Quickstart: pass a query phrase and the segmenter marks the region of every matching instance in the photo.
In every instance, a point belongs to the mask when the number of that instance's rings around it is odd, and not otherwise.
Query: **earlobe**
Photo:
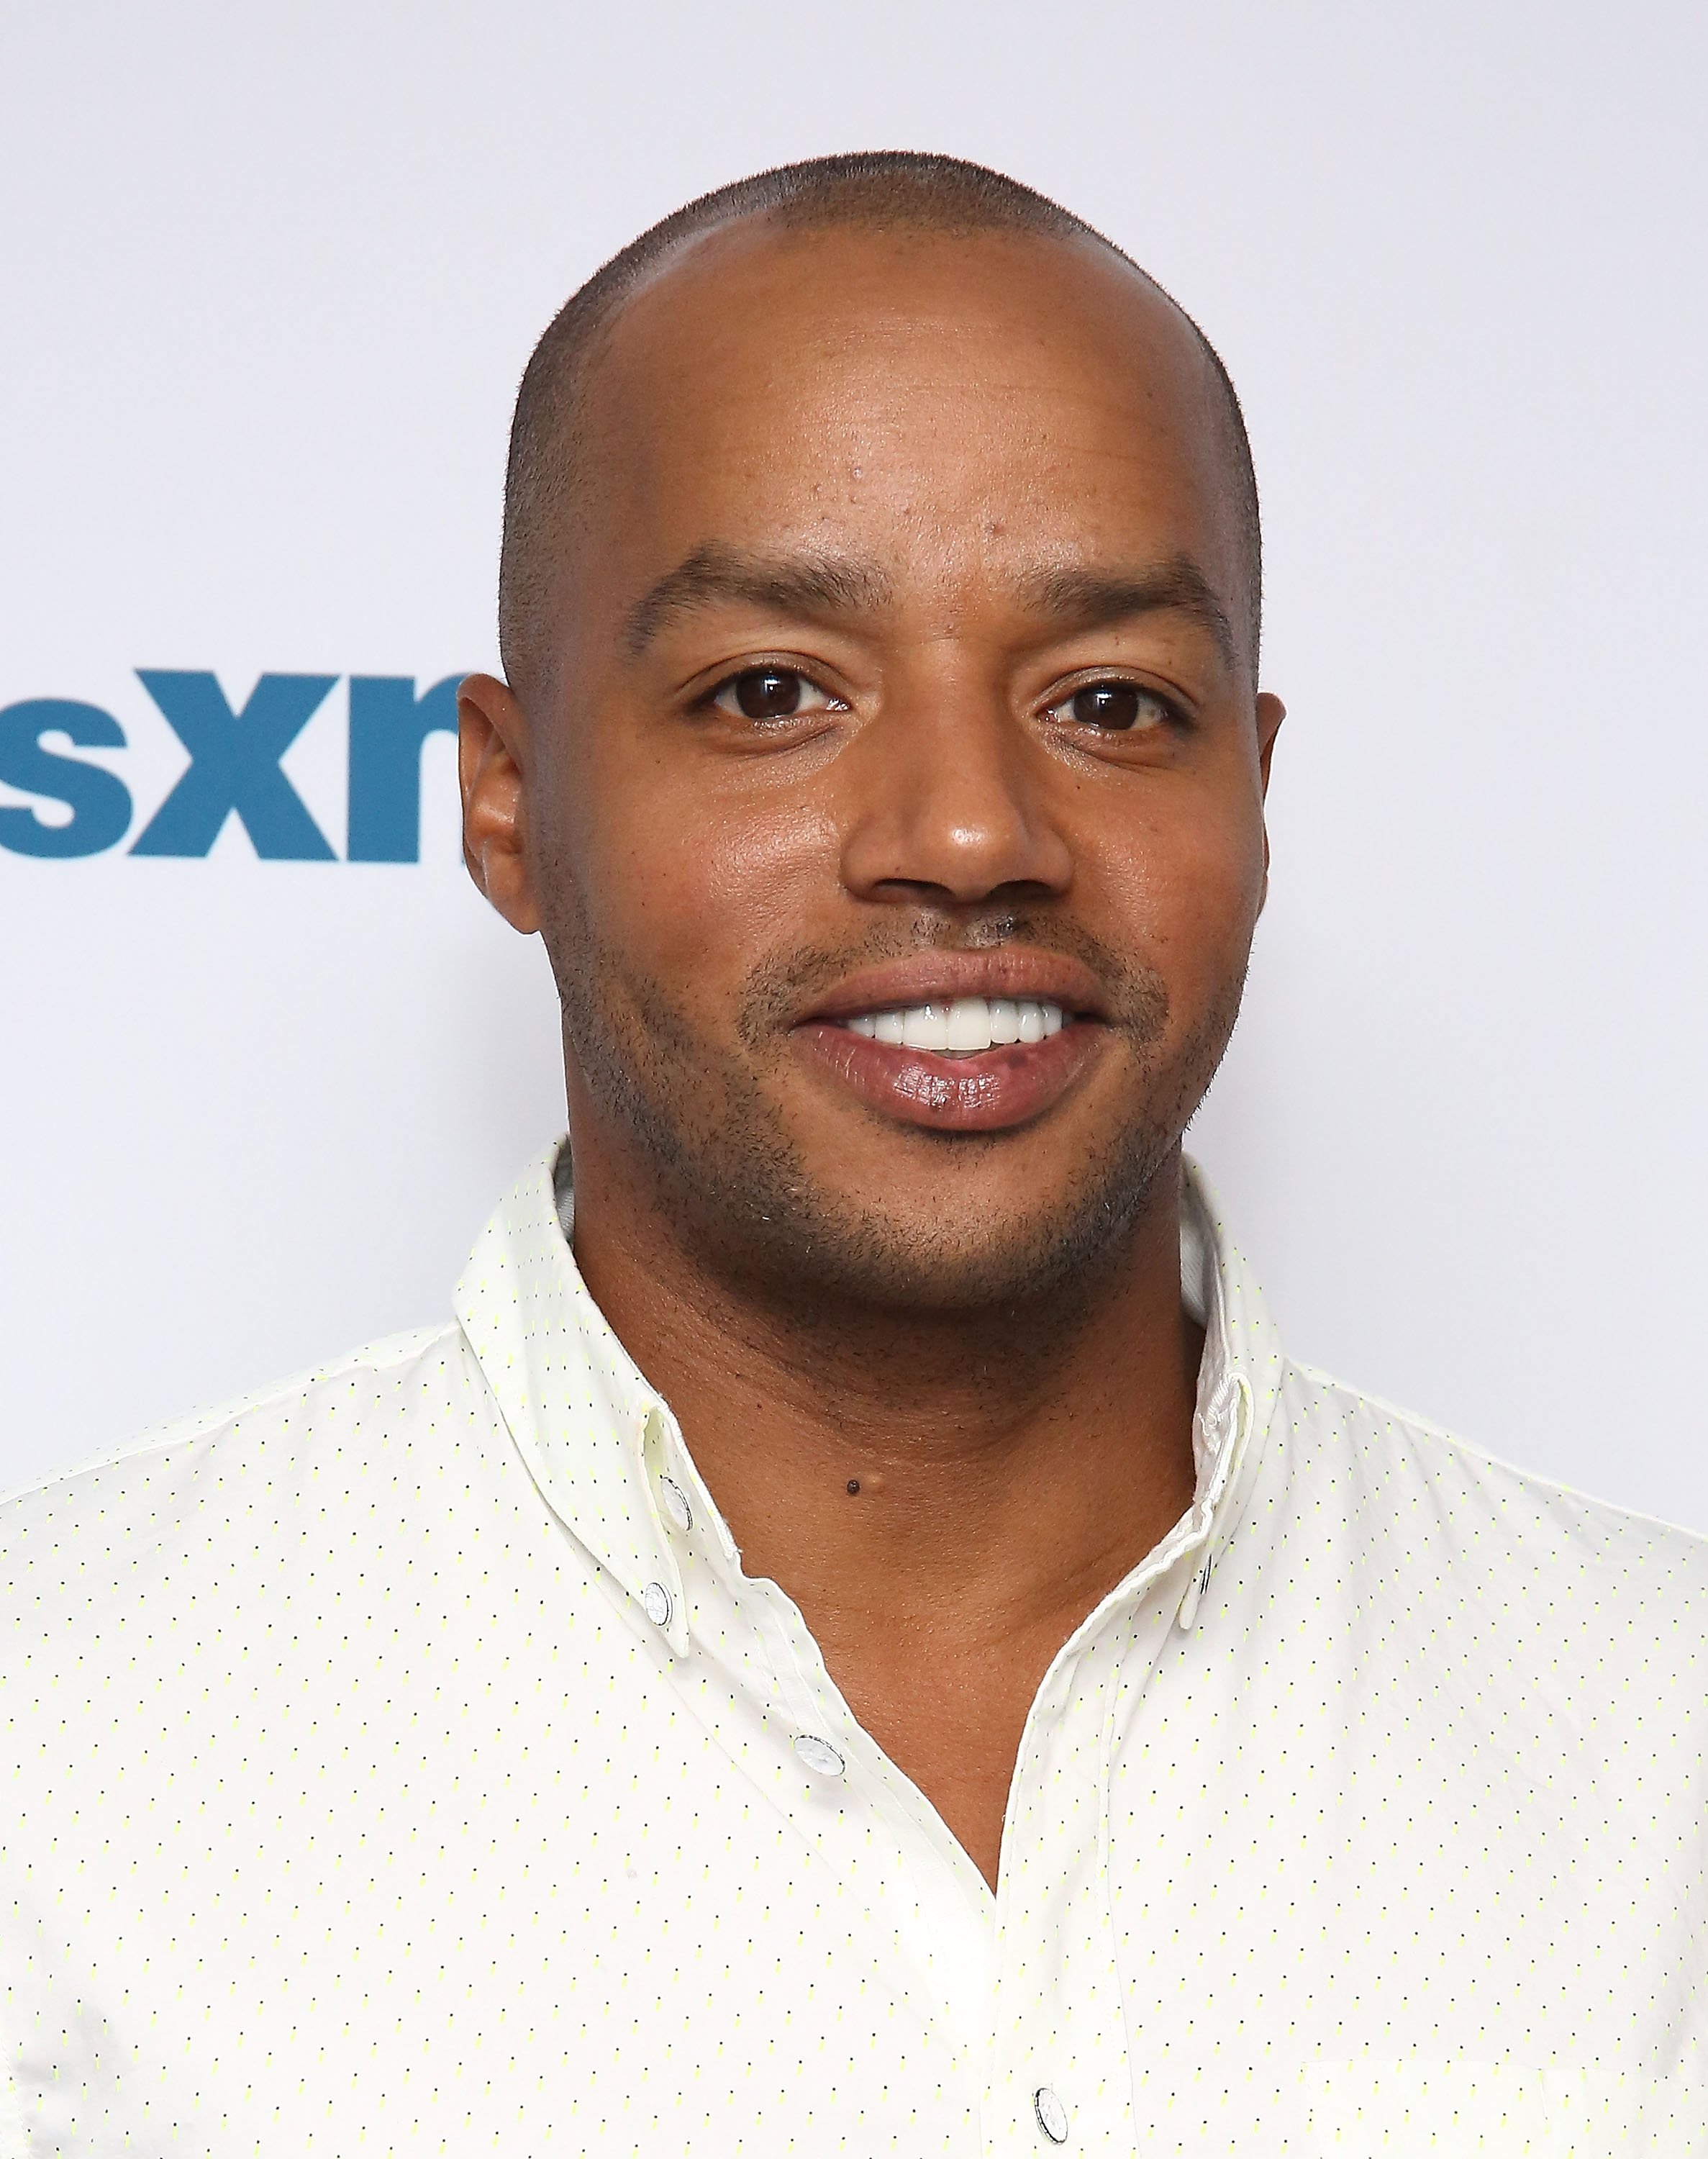
[[[509,924],[524,935],[540,928],[528,852],[525,719],[510,686],[489,675],[474,675],[461,685],[458,698],[458,761],[465,864],[476,887]]]

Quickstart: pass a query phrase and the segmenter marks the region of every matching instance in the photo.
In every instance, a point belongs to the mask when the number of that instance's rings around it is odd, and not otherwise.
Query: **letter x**
[[[138,670],[139,679],[191,756],[192,762],[134,844],[132,853],[160,857],[206,856],[229,814],[236,813],[260,857],[274,860],[334,860],[334,852],[278,764],[280,759],[335,685],[338,676],[265,673],[241,712],[234,713],[212,672]]]

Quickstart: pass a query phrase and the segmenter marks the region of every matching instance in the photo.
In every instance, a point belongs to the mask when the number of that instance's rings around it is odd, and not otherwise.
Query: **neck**
[[[1115,1250],[1100,1255],[1092,1279],[1074,1279],[1030,1302],[950,1312],[823,1302],[782,1305],[751,1285],[707,1273],[644,1191],[611,1174],[612,1152],[591,1149],[577,1189],[575,1255],[592,1293],[636,1363],[675,1409],[692,1455],[743,1551],[746,1571],[781,1582],[820,1630],[846,1605],[871,1606],[876,1584],[888,1610],[945,1618],[957,1607],[977,1626],[1036,1620],[1048,1629],[1117,1580],[1178,1517],[1192,1496],[1191,1426],[1202,1335],[1183,1311],[1179,1287],[1179,1162],[1172,1157]]]
[[[696,1259],[620,1146],[587,1145],[577,1190],[575,1250],[589,1289],[639,1366],[672,1405],[696,1464],[742,1551],[744,1573],[775,1581],[794,1602],[851,1714],[932,1803],[992,1887],[997,1882],[1007,1795],[1030,1710],[1050,1662],[1081,1621],[1179,1519],[1193,1496],[1192,1422],[1202,1335],[1184,1313],[1180,1288],[1178,1153],[1171,1155],[1117,1243],[1077,1279],[1033,1301],[976,1312],[857,1307],[832,1297],[779,1299]]]
[[[614,1152],[590,1148],[577,1195],[576,1253],[591,1291],[637,1364],[672,1404],[697,1466],[741,1548],[745,1574],[774,1580],[794,1599],[851,1713],[931,1802],[993,1888],[997,1882],[1007,1795],[1031,1706],[1053,1658],[1079,1623],[1179,1519],[1193,1496],[1191,1429],[1202,1335],[1183,1312],[1179,1277],[1177,1155],[1172,1156],[1120,1243],[1089,1276],[1029,1304],[955,1314],[771,1300],[696,1262],[641,1187],[613,1175]]]

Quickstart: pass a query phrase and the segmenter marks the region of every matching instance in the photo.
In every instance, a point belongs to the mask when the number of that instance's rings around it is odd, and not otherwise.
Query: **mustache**
[[[835,946],[815,946],[770,957],[749,974],[738,1002],[738,1030],[747,1048],[758,1049],[811,1012],[832,987],[857,970],[929,952],[989,952],[1012,944],[1072,957],[1095,974],[1107,999],[1110,1022],[1147,1043],[1162,1036],[1170,1008],[1166,985],[1156,970],[1131,954],[1121,952],[1077,924],[1006,911],[970,920],[951,921],[923,912],[876,925],[865,937]]]

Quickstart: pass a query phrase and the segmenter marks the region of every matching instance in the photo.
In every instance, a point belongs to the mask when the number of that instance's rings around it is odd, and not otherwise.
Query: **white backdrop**
[[[158,1419],[443,1312],[466,1249],[503,1184],[561,1116],[554,1010],[542,956],[485,914],[459,870],[449,738],[427,738],[420,862],[260,860],[234,820],[204,858],[127,852],[189,759],[134,670],[212,670],[235,708],[264,672],[339,678],[284,764],[341,857],[349,676],[441,677],[489,663],[501,469],[510,396],[532,339],[566,293],[635,230],[696,191],[770,162],[837,148],[939,147],[1004,166],[1088,215],[1154,270],[1208,327],[1240,386],[1255,441],[1271,546],[1265,680],[1290,702],[1272,794],[1274,883],[1241,1033],[1195,1138],[1297,1353],[1447,1422],[1496,1452],[1629,1504],[1708,1528],[1708,1473],[1693,1389],[1708,1278],[1701,908],[1708,754],[1698,688],[1708,493],[1703,396],[1708,15],[1691,0],[1012,5],[1009,0],[734,0],[688,5],[24,5],[0,8],[0,701],[76,699],[111,715],[125,744],[75,752],[122,776],[134,807],[127,838],[96,854],[43,859],[1,840],[0,1484],[49,1470]],[[66,810],[0,784],[0,802],[65,822]]]

